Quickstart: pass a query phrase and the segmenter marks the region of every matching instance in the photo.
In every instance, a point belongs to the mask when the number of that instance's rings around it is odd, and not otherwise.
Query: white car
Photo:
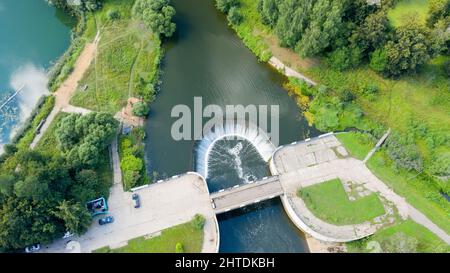
[[[36,251],[40,250],[41,246],[39,243],[37,244],[36,244],[29,246],[25,248],[25,252],[28,253],[36,252]]]

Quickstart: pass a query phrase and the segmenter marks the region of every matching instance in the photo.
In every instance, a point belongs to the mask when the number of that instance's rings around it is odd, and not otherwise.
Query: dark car
[[[140,208],[141,204],[140,203],[140,199],[138,194],[134,193],[132,196],[132,198],[135,202],[135,206],[133,207],[137,208]]]
[[[110,216],[103,218],[99,219],[99,221],[98,221],[100,225],[104,225],[107,224],[112,223],[114,222],[114,218],[111,216]]]

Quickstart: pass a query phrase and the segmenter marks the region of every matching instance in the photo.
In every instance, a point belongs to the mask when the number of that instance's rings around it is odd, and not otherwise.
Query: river
[[[171,118],[171,111],[174,106],[184,104],[193,109],[194,97],[202,97],[203,106],[213,103],[222,107],[229,105],[279,105],[279,144],[285,144],[319,134],[316,130],[308,126],[298,107],[282,87],[284,79],[281,75],[266,64],[260,63],[228,26],[225,16],[217,11],[212,0],[175,0],[171,1],[177,12],[175,19],[177,31],[172,39],[165,43],[165,57],[163,61],[163,70],[161,91],[156,100],[151,106],[151,111],[146,126],[147,136],[146,149],[148,169],[157,171],[160,177],[166,177],[188,171],[196,170],[195,157],[196,142],[192,140],[175,141],[171,135],[171,127],[177,118]],[[286,215],[279,199],[275,199],[219,216],[221,252],[307,252],[308,250],[303,234],[293,225]],[[268,167],[249,142],[242,140],[218,141],[210,153],[208,183],[209,191],[215,191],[269,175]]]
[[[63,13],[48,5],[44,0],[0,0],[0,105],[3,105],[16,90],[24,86],[20,93],[0,110],[0,153],[2,145],[9,142],[14,131],[29,115],[40,97],[48,92],[46,71],[57,58],[62,55],[69,45],[70,41],[71,28],[76,22]]]

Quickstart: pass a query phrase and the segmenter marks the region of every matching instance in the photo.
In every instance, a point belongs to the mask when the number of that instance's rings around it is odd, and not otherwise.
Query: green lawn
[[[345,133],[335,134],[336,137],[343,145],[352,156],[358,159],[363,160],[369,152],[375,145],[371,139],[365,134],[357,132],[348,132],[350,133]]]
[[[439,238],[424,227],[411,220],[407,220],[392,226],[388,227],[374,234],[374,235],[359,241],[351,242],[346,244],[347,246],[348,252],[371,252],[367,247],[367,243],[374,241],[380,243],[387,238],[398,232],[401,232],[418,240],[417,252],[422,252],[426,253],[433,252],[450,253],[450,247],[444,242]]]
[[[114,249],[110,249],[109,247],[105,247],[98,249],[92,252],[99,253],[175,253],[175,248],[177,243],[182,243],[185,253],[200,253],[202,248],[203,240],[203,229],[198,229],[193,226],[192,221],[187,223],[172,227],[162,231],[161,235],[152,238],[146,239],[144,237],[140,237],[130,240],[126,246]]]
[[[71,104],[93,110],[114,113],[118,112],[126,103],[127,99],[131,96],[139,96],[149,83],[153,83],[158,79],[159,62],[161,55],[159,38],[148,30],[141,22],[131,19],[131,9],[134,1],[130,0],[122,1],[110,0],[105,2],[103,8],[88,19],[86,35],[91,36],[97,29],[101,29],[101,37],[98,47],[97,59],[90,66],[80,82],[79,86],[88,85],[87,91],[78,91],[71,100]],[[120,14],[120,19],[112,21],[107,18],[109,10],[118,10]]]
[[[392,25],[396,27],[403,25],[407,18],[415,18],[416,22],[425,23],[428,15],[428,0],[401,0],[393,9],[388,12],[388,17]]]
[[[305,201],[307,207],[319,218],[327,222],[338,225],[358,224],[372,219],[385,213],[383,205],[377,195],[374,193],[364,197],[356,199],[355,201],[350,201],[347,194],[344,189],[340,179],[335,179],[325,182],[300,189],[297,195]]]

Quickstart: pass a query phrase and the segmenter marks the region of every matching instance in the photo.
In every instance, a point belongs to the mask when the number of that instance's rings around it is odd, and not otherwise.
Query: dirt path
[[[39,134],[36,135],[31,144],[29,148],[33,149],[42,137],[55,117],[64,107],[68,107],[71,98],[78,86],[78,83],[82,78],[85,72],[89,67],[92,61],[95,57],[98,44],[100,37],[100,32],[98,32],[95,39],[92,43],[87,43],[85,47],[75,63],[73,72],[69,76],[54,94],[55,98],[55,105],[53,109],[47,118],[41,129]]]

